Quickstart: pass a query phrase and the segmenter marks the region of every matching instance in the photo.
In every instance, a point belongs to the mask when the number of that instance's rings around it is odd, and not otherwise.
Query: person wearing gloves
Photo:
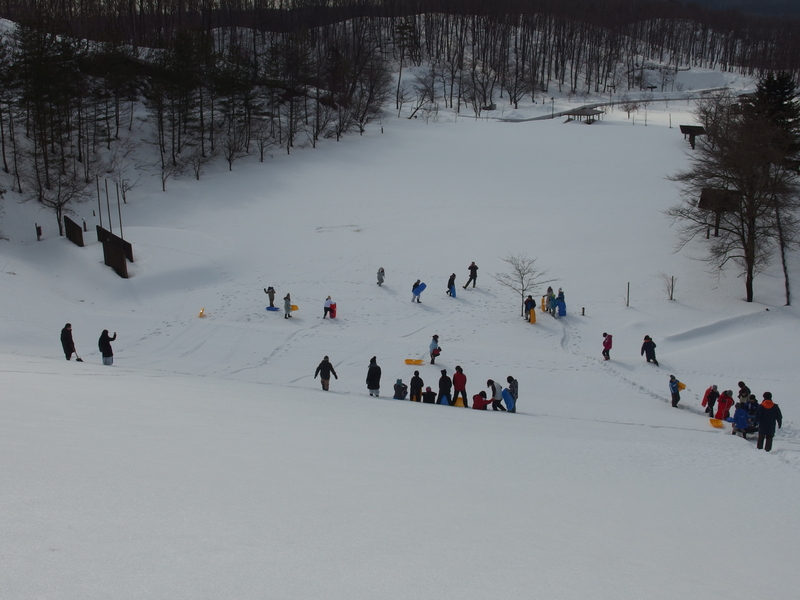
[[[333,366],[329,361],[329,357],[326,355],[318,366],[315,372],[314,378],[315,380],[319,374],[323,391],[328,391],[331,373],[337,380],[338,376],[335,371]]]

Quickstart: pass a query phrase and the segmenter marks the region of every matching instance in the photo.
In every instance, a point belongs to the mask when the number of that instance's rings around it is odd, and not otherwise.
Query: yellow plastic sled
[[[452,406],[459,407],[465,407],[463,398],[460,394],[459,396],[455,401],[454,405]]]
[[[291,309],[292,311],[296,311],[300,309],[299,308],[298,306],[293,304],[292,306],[291,304]]]
[[[709,419],[711,426],[717,428],[722,428],[724,427],[723,422],[722,420],[712,418],[710,419]]]
[[[684,391],[682,390],[686,389],[686,385],[683,383],[679,381],[678,384],[678,390],[680,391]]]
[[[420,365],[424,363],[424,360],[420,359],[405,359],[405,363],[411,365]]]
[[[201,318],[205,316],[205,309],[203,308],[201,308],[199,312],[198,317]]]

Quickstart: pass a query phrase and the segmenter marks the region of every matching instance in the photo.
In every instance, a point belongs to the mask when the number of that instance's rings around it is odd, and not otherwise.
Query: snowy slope
[[[171,182],[165,195],[153,177],[123,207],[124,230],[137,258],[126,281],[104,267],[98,242],[79,249],[55,235],[51,215],[6,201],[0,248],[0,356],[3,385],[0,415],[0,557],[0,598],[711,598],[792,597],[800,582],[796,573],[800,447],[795,400],[798,312],[783,305],[782,278],[776,269],[756,278],[756,303],[747,304],[735,272],[718,277],[705,273],[699,244],[674,254],[675,237],[662,211],[677,200],[677,190],[664,178],[685,164],[688,146],[676,127],[691,120],[686,102],[669,102],[629,120],[618,110],[592,126],[555,120],[513,123],[444,117],[439,122],[390,118],[365,133],[301,152],[211,169],[203,180]],[[517,416],[390,401],[391,383],[412,374],[404,358],[423,358],[435,332],[444,350],[441,360],[418,368],[433,389],[441,368],[465,367],[470,395],[512,373],[521,383]],[[786,417],[769,456],[740,438],[710,427],[698,399],[710,383],[733,389],[741,378],[758,394],[770,389]],[[528,253],[565,292],[570,316],[559,321],[541,313],[535,326],[519,318],[519,300],[492,279],[509,253]],[[746,562],[777,577],[726,576],[725,557],[744,558],[742,548],[759,548]],[[300,306],[291,321],[264,310],[268,284]],[[374,354],[383,368],[383,399],[369,398],[364,385],[367,363]],[[114,367],[101,367],[95,341],[103,329],[118,332]],[[57,333],[69,320],[83,364],[63,361]],[[443,294],[450,272],[463,284],[472,260],[480,266],[478,288]],[[326,353],[340,376],[324,394],[312,373]],[[669,408],[667,382],[670,372],[688,384],[681,411]],[[656,340],[661,368],[646,364],[638,352],[645,333]],[[613,361],[600,361],[602,332],[614,333]],[[668,301],[659,273],[677,276],[676,302]],[[339,306],[337,320],[322,320],[322,302],[330,294]],[[429,284],[420,304],[412,304],[410,289],[417,277]],[[45,241],[35,242],[33,221],[45,224]],[[95,205],[78,209],[91,228]],[[375,285],[375,271],[386,268],[385,286]]]

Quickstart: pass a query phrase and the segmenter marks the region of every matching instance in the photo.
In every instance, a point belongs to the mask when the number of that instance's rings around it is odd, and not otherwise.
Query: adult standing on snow
[[[603,349],[602,354],[605,360],[610,360],[610,352],[613,343],[612,339],[612,335],[604,332],[603,335],[603,344],[602,342]]]
[[[452,405],[451,399],[452,395],[452,380],[447,374],[447,369],[441,369],[441,376],[439,380],[439,391],[437,399],[437,403],[442,404]]]
[[[75,353],[77,359],[77,355],[72,335],[72,328],[71,323],[66,323],[64,327],[61,331],[60,337],[62,346],[66,359],[67,360],[71,360],[71,355]]]
[[[331,312],[331,306],[333,303],[331,296],[327,296],[327,297],[324,303],[324,314],[323,318],[325,318],[329,316]]]
[[[381,369],[377,364],[377,360],[374,355],[370,360],[366,380],[366,385],[371,396],[378,397],[380,389]]]
[[[526,320],[530,320],[530,311],[535,310],[536,304],[531,295],[528,295],[524,302],[524,317]]]
[[[274,305],[274,301],[276,292],[274,288],[271,286],[267,287],[269,288],[264,288],[264,292],[268,295],[270,304],[270,308],[275,308]]]
[[[377,283],[380,287],[384,281],[385,277],[385,271],[383,267],[380,267],[377,272]]]
[[[656,345],[653,341],[649,335],[645,335],[640,355],[645,355],[647,363],[652,362],[656,365],[654,366],[659,366],[656,356],[655,351]]]
[[[751,390],[743,381],[739,381],[738,384],[739,389],[738,394],[738,399],[742,402],[747,402],[751,394]]]
[[[284,298],[284,304],[285,318],[292,318],[291,311],[292,313],[292,304],[289,292]]]
[[[461,366],[456,366],[454,375],[452,379],[454,392],[452,404],[455,406],[460,394],[463,400],[463,404],[465,408],[469,408],[469,406],[465,387],[467,382],[467,378]]]
[[[431,359],[430,364],[435,364],[435,360],[441,353],[441,348],[439,347],[438,340],[439,339],[438,335],[433,335],[432,340],[429,346],[429,352]]]
[[[772,448],[772,440],[776,430],[776,423],[779,430],[782,425],[782,414],[778,405],[774,403],[770,392],[764,392],[763,396],[763,400],[756,413],[756,419],[758,422],[758,429],[757,448],[770,452]]]
[[[708,414],[713,418],[714,412],[714,406],[716,402],[720,395],[718,391],[717,385],[711,385],[705,392],[702,401],[702,406],[706,407],[704,412]]]
[[[477,276],[478,267],[473,260],[468,268],[470,275],[466,283],[463,287],[464,290],[468,287],[470,282],[474,283],[473,284],[473,288],[475,288]]]
[[[677,407],[680,400],[680,383],[674,375],[670,375],[669,384],[669,388],[671,395],[672,407]]]
[[[502,404],[502,386],[498,383],[491,379],[487,380],[487,387],[490,389],[492,401],[492,408],[494,412],[499,410],[505,412],[506,408]]]
[[[424,383],[422,379],[419,375],[419,371],[415,369],[413,376],[410,381],[410,401],[420,402]]]
[[[321,383],[323,391],[329,391],[329,385],[331,373],[338,381],[338,377],[333,366],[329,361],[329,357],[326,355],[318,366],[315,372],[314,378],[315,380],[319,374],[320,376]]]
[[[110,341],[115,341],[117,336],[116,332],[114,332],[113,337],[110,337],[108,330],[103,330],[98,341],[98,348],[101,353],[103,365],[109,366],[113,364],[113,353]]]

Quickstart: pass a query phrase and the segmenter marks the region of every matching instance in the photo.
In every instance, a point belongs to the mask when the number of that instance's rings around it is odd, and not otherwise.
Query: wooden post
[[[99,180],[99,176],[96,175],[96,187],[98,203],[98,214],[101,228],[103,226],[102,217],[101,199],[100,194]]]
[[[630,281],[629,283],[628,281],[627,286],[626,306],[627,307],[629,307],[630,293]]]
[[[585,307],[582,307],[581,315],[584,316],[585,316]]]

